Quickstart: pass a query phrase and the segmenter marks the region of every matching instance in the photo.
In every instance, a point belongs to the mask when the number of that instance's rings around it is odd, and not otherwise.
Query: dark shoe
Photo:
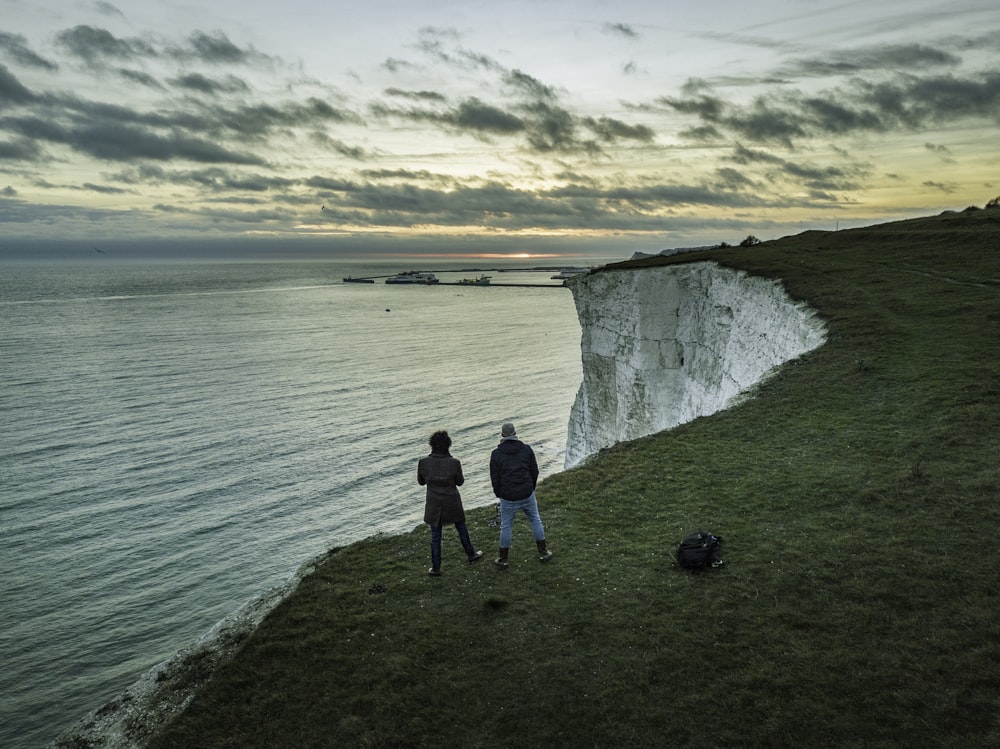
[[[546,542],[547,541],[544,540],[536,542],[539,556],[539,562],[545,562],[552,558],[553,554],[552,552],[547,550]]]
[[[498,567],[502,568],[506,568],[509,566],[508,559],[509,548],[499,548],[499,556],[494,562]]]
[[[441,576],[441,570],[437,568],[431,568],[427,573],[431,576]]]
[[[469,563],[472,564],[477,563],[482,557],[484,553],[480,550],[474,553],[473,555],[468,558]]]

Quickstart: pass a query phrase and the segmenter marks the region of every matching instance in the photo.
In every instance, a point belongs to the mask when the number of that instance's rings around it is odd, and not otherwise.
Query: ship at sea
[[[385,280],[385,284],[412,284],[429,285],[439,283],[439,279],[431,272],[406,271],[390,277]]]
[[[488,286],[491,282],[491,276],[482,275],[475,278],[467,278],[459,280],[459,284],[463,285],[482,286]]]

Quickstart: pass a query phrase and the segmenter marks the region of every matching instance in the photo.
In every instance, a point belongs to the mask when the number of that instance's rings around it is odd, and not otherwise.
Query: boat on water
[[[488,286],[491,282],[491,276],[482,275],[475,278],[460,279],[459,284],[477,286]]]
[[[390,277],[385,280],[385,284],[414,284],[427,285],[439,283],[439,279],[431,272],[406,271]]]
[[[375,283],[374,279],[368,278],[353,278],[349,276],[342,279],[344,283],[368,283],[373,284]]]

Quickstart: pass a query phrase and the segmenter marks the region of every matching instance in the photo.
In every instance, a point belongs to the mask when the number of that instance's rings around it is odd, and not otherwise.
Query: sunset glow
[[[228,0],[195,6],[142,0],[44,4],[6,2],[0,38],[0,84],[6,113],[0,121],[0,239],[12,244],[117,242],[125,250],[145,242],[200,243],[261,237],[336,252],[384,251],[387,244],[406,242],[422,253],[513,252],[526,259],[557,251],[602,253],[738,242],[749,234],[765,239],[811,229],[842,228],[978,205],[1000,194],[999,97],[1000,7],[977,0],[942,5],[925,0],[798,8],[779,2],[694,4],[640,2],[556,4],[526,2],[444,4],[419,0],[385,9],[341,2]]]

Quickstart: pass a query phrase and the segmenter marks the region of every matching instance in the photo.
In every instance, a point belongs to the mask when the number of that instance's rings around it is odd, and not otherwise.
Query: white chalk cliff
[[[569,420],[565,466],[572,467],[606,446],[658,432],[733,405],[739,395],[767,377],[778,365],[796,358],[826,342],[825,325],[807,305],[793,301],[778,282],[706,262],[649,268],[600,272],[577,278],[570,283],[581,325],[583,378]]]

